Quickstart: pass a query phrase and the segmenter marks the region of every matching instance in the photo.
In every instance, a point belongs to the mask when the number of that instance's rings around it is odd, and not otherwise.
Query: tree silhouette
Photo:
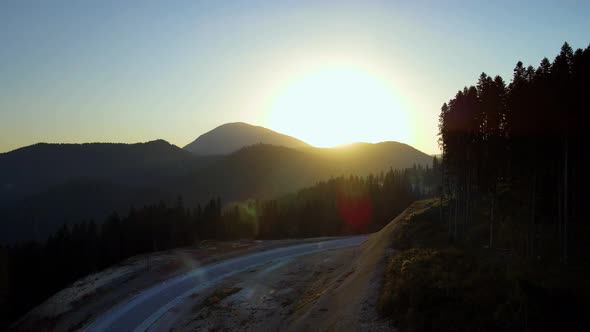
[[[442,152],[443,196],[450,200],[443,214],[448,221],[450,240],[470,241],[466,226],[473,218],[473,214],[482,210],[482,205],[487,205],[485,214],[489,221],[489,247],[494,245],[496,228],[511,229],[503,243],[510,245],[513,252],[529,257],[546,257],[557,256],[563,262],[567,262],[572,253],[571,246],[580,247],[581,243],[570,244],[572,226],[579,232],[583,229],[580,219],[579,197],[583,187],[580,180],[586,178],[587,162],[583,155],[585,136],[583,127],[587,124],[588,108],[586,97],[590,91],[590,48],[574,50],[565,42],[552,64],[546,57],[537,68],[518,62],[514,68],[512,80],[507,87],[499,75],[493,78],[482,72],[475,87],[467,87],[457,93],[454,98],[442,105],[439,120],[439,142]],[[501,224],[497,228],[498,200],[502,201],[502,211],[509,207],[512,211],[504,211]],[[540,238],[556,240],[540,242]]]

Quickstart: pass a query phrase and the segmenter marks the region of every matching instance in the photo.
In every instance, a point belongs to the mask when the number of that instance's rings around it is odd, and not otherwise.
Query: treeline
[[[424,168],[420,166],[401,171],[390,170],[377,176],[371,175],[364,178],[355,176],[334,178],[280,199],[260,202],[256,205],[256,209],[259,213],[258,236],[263,238],[300,237],[358,234],[378,230],[404,209],[413,201],[419,198],[433,195],[437,188],[436,177],[437,172],[430,167]],[[435,158],[435,165],[439,165]]]
[[[588,126],[590,86],[590,48],[573,50],[566,42],[553,61],[544,58],[537,68],[517,62],[511,82],[507,85],[501,76],[492,77],[482,73],[475,86],[466,87],[447,103],[443,104],[439,119],[439,143],[443,153],[441,173],[443,185],[442,200],[448,202],[440,217],[447,222],[449,238],[454,241],[481,241],[484,234],[486,246],[508,249],[512,254],[539,259],[553,259],[566,262],[574,256],[587,260],[587,243],[588,226],[582,219],[586,186],[588,178],[587,137],[584,131]],[[482,220],[487,227],[479,227]]]
[[[138,209],[132,208],[126,216],[122,217],[115,212],[100,224],[91,221],[64,225],[44,243],[32,241],[8,247],[0,247],[0,297],[3,315],[4,326],[77,279],[115,264],[127,258],[140,254],[193,245],[204,239],[271,238],[287,238],[355,234],[377,230],[416,199],[432,195],[438,186],[438,168],[416,166],[402,171],[392,170],[375,176],[359,177],[355,176],[334,178],[298,192],[274,200],[229,204],[223,210],[220,199],[211,200],[205,205],[192,209],[186,208],[181,196],[173,205],[163,202]]]
[[[0,299],[5,323],[11,322],[42,301],[83,276],[103,269],[135,255],[190,245],[203,238],[216,238],[222,224],[221,203],[219,199],[210,201],[203,207],[199,206],[193,210],[185,209],[181,197],[172,208],[163,202],[140,209],[131,208],[127,216],[121,217],[115,212],[100,224],[90,221],[70,225],[65,224],[44,243],[32,241],[7,247],[0,247]]]

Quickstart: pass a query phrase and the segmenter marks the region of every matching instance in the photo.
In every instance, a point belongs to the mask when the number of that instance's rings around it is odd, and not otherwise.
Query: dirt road
[[[235,330],[258,331],[395,331],[388,321],[381,319],[376,313],[376,304],[381,283],[385,258],[390,254],[391,237],[396,222],[412,211],[410,207],[379,232],[371,235],[359,246],[325,251],[268,263],[231,276],[207,290],[190,294],[185,300],[171,308],[149,327],[149,331],[228,331]]]
[[[339,238],[327,241],[301,244],[248,254],[197,268],[187,273],[165,281],[143,291],[128,301],[124,301],[97,318],[85,329],[89,331],[144,331],[159,321],[161,317],[185,301],[187,297],[198,292],[207,292],[214,289],[221,282],[229,277],[249,271],[258,267],[270,264],[282,264],[286,261],[309,254],[358,246],[366,240],[367,235],[353,237]]]
[[[303,330],[324,331],[350,330],[392,331],[390,324],[379,318],[375,309],[385,260],[390,254],[391,239],[395,224],[413,210],[411,206],[380,231],[371,235],[343,238],[273,241],[241,243],[210,243],[200,249],[185,249],[138,258],[76,282],[31,312],[16,325],[16,330],[55,330],[60,331],[83,330],[91,331],[114,330],[162,331],[175,330],[223,331],[230,330],[265,331],[299,331]]]

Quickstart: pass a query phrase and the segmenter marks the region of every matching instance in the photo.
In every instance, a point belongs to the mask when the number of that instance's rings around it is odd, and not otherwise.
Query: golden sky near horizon
[[[19,1],[0,2],[0,99],[0,153],[39,142],[75,143],[92,142],[140,142],[163,139],[182,147],[200,135],[224,123],[241,122],[264,126],[321,147],[357,142],[401,141],[427,153],[437,153],[438,115],[441,105],[466,85],[474,84],[482,71],[492,75],[500,74],[509,82],[516,61],[537,65],[544,56],[551,56],[567,40],[574,48],[587,46],[590,21],[586,17],[590,4],[575,2],[564,4],[530,1],[514,2],[505,0],[478,3],[470,1],[324,1],[272,2],[259,0],[223,2],[178,1],[172,2],[128,2],[112,1],[86,2],[58,0],[37,2]]]

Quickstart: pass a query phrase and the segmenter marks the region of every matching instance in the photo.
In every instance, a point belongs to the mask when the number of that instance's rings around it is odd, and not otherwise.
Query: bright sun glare
[[[395,94],[393,84],[385,79],[361,68],[334,66],[327,66],[302,75],[290,82],[274,97],[267,120],[270,127],[274,130],[295,136],[313,145],[321,147],[329,147],[358,141],[369,142],[376,142],[390,140],[409,142],[411,131],[410,117],[407,109]]]

